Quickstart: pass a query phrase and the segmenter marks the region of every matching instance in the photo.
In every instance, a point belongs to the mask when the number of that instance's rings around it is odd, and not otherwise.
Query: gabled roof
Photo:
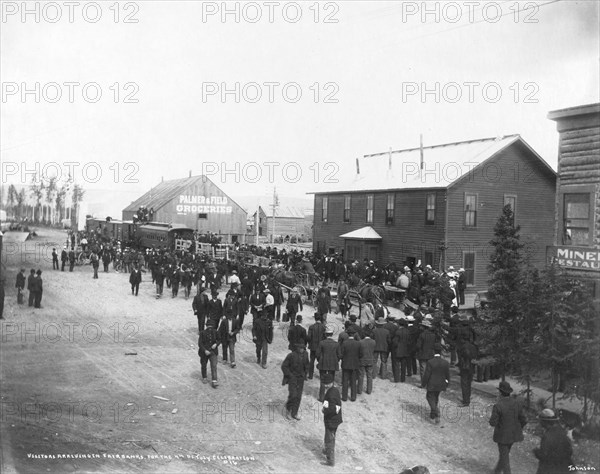
[[[123,212],[137,211],[140,206],[146,206],[148,209],[153,208],[155,212],[164,206],[180,194],[182,190],[191,186],[202,180],[204,182],[208,181],[214,186],[219,189],[209,178],[203,175],[199,175],[185,178],[163,181],[151,189],[126,207]],[[239,207],[240,206],[228,196],[227,197],[229,202],[232,202]],[[221,190],[224,195],[226,194]]]
[[[349,239],[370,240],[381,240],[382,238],[371,226],[367,226],[356,230],[339,236],[341,238]]]
[[[421,169],[421,147],[365,155],[359,162],[359,173],[350,182],[342,183],[325,191],[318,191],[313,194],[343,192],[354,192],[420,189],[444,189],[450,187],[469,175],[472,171],[503,150],[517,142],[521,142],[526,147],[540,160],[545,168],[555,175],[554,171],[518,134],[504,137],[480,139],[423,147],[423,165]]]

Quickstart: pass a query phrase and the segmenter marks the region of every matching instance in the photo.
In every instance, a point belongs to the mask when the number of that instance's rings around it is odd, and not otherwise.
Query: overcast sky
[[[23,16],[22,2],[2,2],[1,45],[1,154],[4,183],[22,183],[24,162],[28,169],[53,163],[76,162],[75,180],[91,191],[112,187],[113,192],[103,195],[103,203],[113,216],[136,196],[162,180],[178,178],[209,171],[214,182],[231,195],[270,195],[275,184],[281,196],[303,196],[305,192],[326,188],[325,177],[343,180],[355,171],[354,159],[367,154],[418,146],[421,132],[427,145],[518,133],[556,169],[558,137],[555,123],[547,119],[547,111],[599,101],[599,2],[570,0],[554,2],[426,2],[399,2],[227,2],[230,13],[223,17],[223,2],[145,1],[95,4],[83,1],[70,12],[68,4],[27,2],[31,12]],[[239,92],[221,96],[223,86],[234,91],[239,82]],[[37,81],[40,92],[22,95],[24,87],[35,91]],[[233,171],[222,179],[223,162]],[[99,169],[102,179],[92,184]],[[423,87],[433,91],[423,97]],[[99,89],[103,96],[94,104]]]

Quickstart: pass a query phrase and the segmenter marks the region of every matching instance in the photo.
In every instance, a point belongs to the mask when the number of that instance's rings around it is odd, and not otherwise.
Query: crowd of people
[[[449,386],[451,365],[459,369],[463,406],[470,406],[474,361],[478,356],[477,338],[470,319],[460,308],[464,301],[464,268],[456,272],[452,266],[440,273],[427,266],[381,267],[370,261],[345,263],[340,255],[324,256],[317,253],[239,246],[238,251],[268,257],[273,263],[267,267],[257,267],[239,259],[214,259],[206,254],[183,250],[122,248],[119,242],[107,242],[96,239],[94,234],[69,235],[71,249],[66,245],[60,256],[63,272],[67,261],[73,270],[72,257],[76,238],[83,251],[89,251],[95,279],[101,260],[107,273],[112,262],[121,261],[128,272],[132,295],[137,296],[143,273],[149,273],[156,290],[156,298],[162,297],[164,285],[171,289],[172,298],[178,297],[180,288],[187,300],[195,287],[192,308],[198,324],[198,353],[203,383],[218,387],[219,346],[223,362],[236,369],[235,347],[247,317],[251,315],[251,332],[258,366],[267,369],[269,348],[274,339],[274,324],[289,322],[287,340],[289,352],[282,364],[283,383],[288,389],[286,418],[300,421],[299,413],[305,381],[312,380],[318,371],[319,385],[318,399],[322,403],[325,423],[324,449],[325,465],[335,465],[335,443],[337,428],[342,422],[342,403],[373,393],[377,378],[400,384],[417,377],[430,409],[430,419],[433,424],[440,424],[439,396]],[[526,422],[520,405],[503,397],[495,407],[489,423],[495,427],[494,441],[498,443],[499,459],[495,472],[510,472],[508,457],[512,443],[522,440],[518,432]],[[303,262],[309,262],[321,279],[321,286],[316,289],[314,322],[306,328],[302,314],[305,305],[296,288],[283,287],[276,277],[275,268],[291,269]],[[350,292],[357,277],[365,285],[392,285],[403,290],[398,310],[390,311],[380,299],[351,301]],[[564,454],[558,459],[552,445],[562,443],[562,453],[568,452],[562,435],[553,424],[552,434],[536,452],[542,466],[562,466],[571,457]],[[23,302],[22,293],[27,283],[30,306],[40,307],[42,291],[41,270],[33,270],[26,281],[23,268],[17,277],[18,301]],[[332,307],[332,291],[337,292],[337,309],[344,327],[335,328],[337,320]],[[501,395],[513,390],[502,381],[499,387]],[[53,251],[53,270],[59,270],[58,254]],[[445,351],[450,354],[450,362],[441,356]],[[559,469],[542,472],[567,472]]]

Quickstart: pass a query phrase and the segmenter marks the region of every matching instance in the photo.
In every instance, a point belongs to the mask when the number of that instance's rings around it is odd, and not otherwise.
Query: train
[[[188,249],[194,240],[194,230],[184,225],[152,222],[142,224],[131,221],[124,221],[113,219],[100,219],[91,217],[86,220],[86,230],[90,233],[96,232],[104,241],[116,240],[121,242],[123,246],[127,246],[141,248],[161,248],[166,247],[170,250]]]

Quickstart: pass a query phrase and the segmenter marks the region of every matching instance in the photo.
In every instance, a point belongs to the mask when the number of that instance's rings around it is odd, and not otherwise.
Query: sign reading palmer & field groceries
[[[548,246],[546,252],[547,262],[556,264],[563,267],[568,268],[600,272],[600,251],[596,249],[581,247],[559,246]]]
[[[177,214],[182,215],[186,215],[190,213],[221,214],[232,214],[232,206],[228,206],[228,201],[227,197],[221,196],[206,196],[184,195],[179,195],[179,204],[177,204],[176,209]]]

